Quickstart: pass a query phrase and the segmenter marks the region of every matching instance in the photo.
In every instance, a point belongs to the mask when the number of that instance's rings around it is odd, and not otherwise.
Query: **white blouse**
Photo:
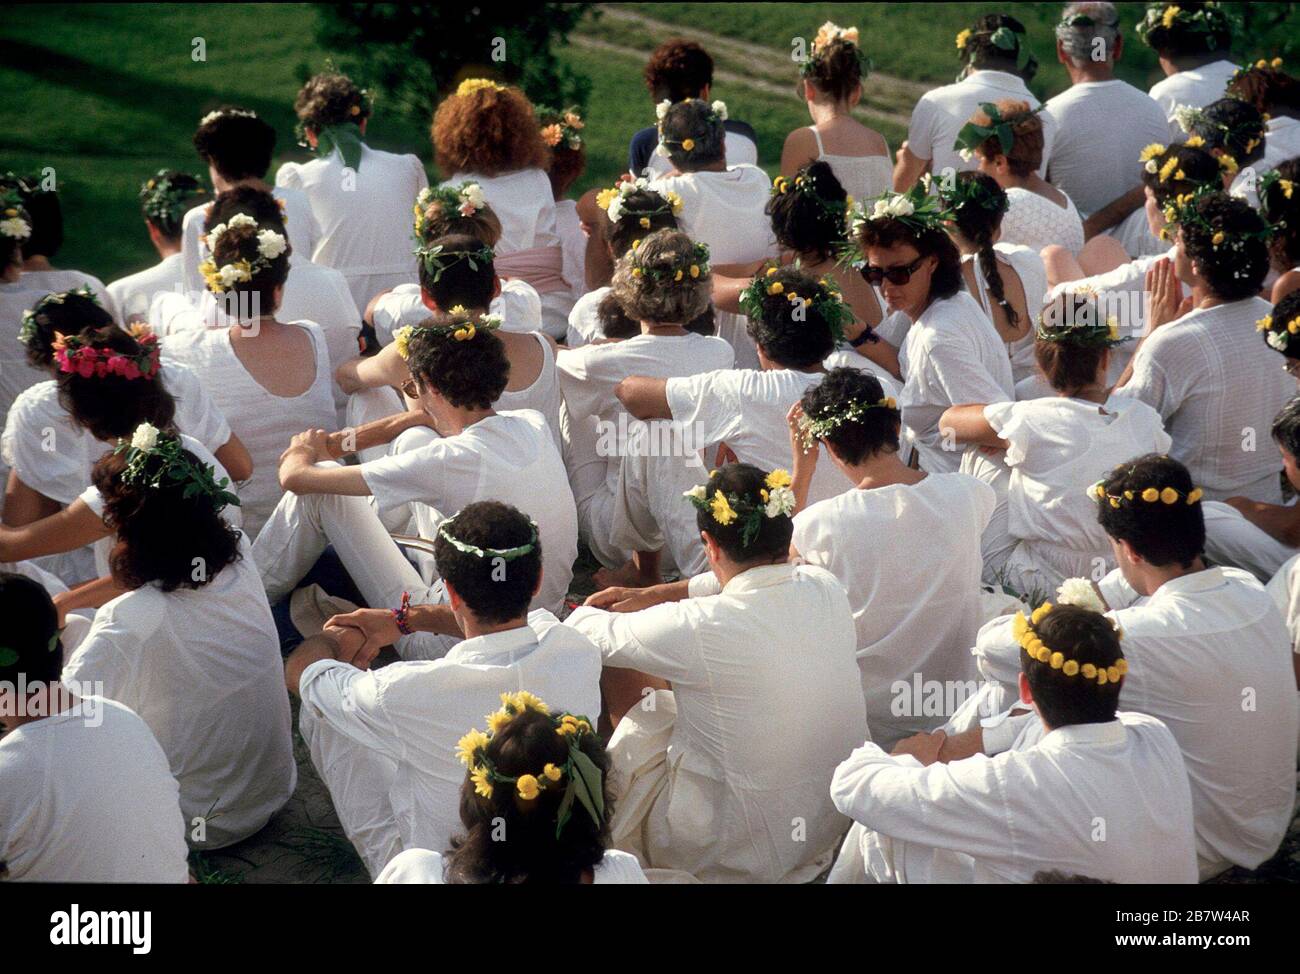
[[[1012,186],[1005,191],[1011,205],[1003,218],[1000,242],[1025,246],[1038,253],[1051,243],[1065,247],[1076,259],[1086,242],[1082,220],[1072,200],[1067,195],[1064,207],[1034,192]]]
[[[829,165],[836,178],[847,193],[857,201],[873,200],[892,188],[893,164],[887,147],[884,155],[852,155],[830,154],[825,151],[820,133],[815,126],[807,126],[808,131],[813,134],[817,147],[817,159]]]

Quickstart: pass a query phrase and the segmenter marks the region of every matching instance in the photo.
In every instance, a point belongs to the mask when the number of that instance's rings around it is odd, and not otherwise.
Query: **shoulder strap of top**
[[[809,126],[808,129],[814,136],[817,146],[818,157],[825,155],[822,139],[817,129],[813,126]]]
[[[543,353],[543,363],[542,372],[544,373],[554,365],[554,350],[550,342],[543,331],[533,331],[532,334],[542,347]]]

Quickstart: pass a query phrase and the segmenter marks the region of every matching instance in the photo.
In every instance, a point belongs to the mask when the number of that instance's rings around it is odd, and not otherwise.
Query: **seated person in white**
[[[1039,111],[1032,110],[1028,102],[1005,99],[994,103],[982,103],[959,134],[955,147],[976,158],[979,171],[992,177],[1006,192],[1009,207],[1002,221],[1002,241],[1027,247],[1036,252],[1051,244],[1060,245],[1077,257],[1085,242],[1082,220],[1070,197],[1038,175],[1044,156],[1044,121]]]
[[[1022,51],[1027,52],[1024,25],[1014,17],[1002,14],[981,15],[970,28],[962,30],[956,37],[956,52],[964,67],[957,83],[930,89],[923,94],[912,110],[907,139],[899,149],[893,176],[893,189],[902,192],[914,186],[922,174],[928,172],[938,180],[949,170],[956,172],[975,168],[974,161],[960,156],[954,143],[960,129],[981,104],[1009,98],[1024,101],[1036,109],[1040,103],[1026,85],[1038,68],[1031,54],[1022,68],[1018,66]],[[1044,162],[1050,157],[1050,130],[1045,135]],[[1039,175],[1045,175],[1045,165]]]
[[[0,446],[10,470],[3,517],[7,526],[21,527],[58,513],[76,500],[90,483],[94,463],[143,422],[188,433],[218,458],[231,476],[245,480],[253,471],[250,457],[192,371],[175,363],[161,364],[157,340],[139,325],[132,334],[122,331],[91,297],[75,292],[44,301],[26,318],[22,337],[30,363],[46,366],[53,378],[24,390],[9,412]],[[70,585],[101,575],[89,549],[82,549],[43,564]]]
[[[930,472],[955,472],[959,467],[963,451],[940,430],[940,416],[951,405],[982,401],[1005,401],[1013,398],[1012,372],[1006,346],[987,314],[964,288],[960,255],[944,229],[950,214],[919,184],[906,194],[887,194],[868,208],[857,206],[850,216],[855,241],[865,262],[863,273],[871,284],[879,286],[889,310],[901,312],[913,322],[899,356],[905,383],[900,396],[904,426],[919,453],[920,467]]]
[[[1183,757],[1171,730],[1153,716],[1117,711],[1129,664],[1122,653],[1117,623],[1093,610],[1047,603],[1034,612],[1031,622],[1017,612],[1014,625],[1019,638],[1018,701],[1035,713],[1014,747],[990,758],[980,754],[944,763],[942,732],[904,740],[890,756],[874,742],[863,745],[837,768],[830,790],[837,808],[855,820],[828,881],[835,883],[1032,882],[1040,872],[1051,871],[1110,883],[1196,883],[1197,875],[1192,803]]]
[[[967,291],[977,300],[1005,343],[1011,363],[1013,379],[1019,381],[1034,371],[1034,323],[1043,305],[1046,288],[1046,273],[1037,249],[1002,241],[1002,229],[1009,204],[1008,195],[992,177],[982,172],[962,172],[947,184],[936,183],[941,201],[950,209],[953,218],[948,227],[949,234],[962,255],[962,272]]]
[[[276,141],[275,129],[250,110],[229,106],[224,106],[203,116],[193,138],[195,149],[208,167],[214,195],[245,186],[270,193],[278,203],[289,244],[305,259],[310,259],[320,237],[320,231],[306,194],[296,189],[269,185],[266,180]],[[185,289],[195,303],[205,289],[206,277],[200,265],[212,256],[212,242],[206,239],[207,219],[211,214],[211,204],[192,207],[185,215],[182,224],[182,248]]]
[[[1171,440],[1155,410],[1138,400],[1112,395],[1106,381],[1110,349],[1119,342],[1095,301],[1086,295],[1064,294],[1043,310],[1036,333],[1035,358],[1054,396],[1015,402],[950,406],[940,421],[958,443],[980,446],[981,451],[968,453],[962,468],[993,485],[998,494],[998,508],[983,539],[984,579],[991,584],[1003,584],[1022,596],[1050,594],[1067,578],[1083,576],[1099,579],[1116,566],[1110,544],[1096,517],[1095,501],[1087,494],[1100,475],[1130,457],[1169,450]],[[990,450],[1002,451],[1000,456],[987,455]]]
[[[1288,160],[1295,160],[1300,154],[1300,103],[1294,95],[1298,79],[1282,70],[1282,57],[1268,62],[1261,59],[1251,66],[1236,72],[1226,88],[1226,96],[1251,103],[1267,120],[1265,152],[1259,168],[1262,172],[1277,169]],[[1287,230],[1295,233],[1297,229],[1288,225]],[[1295,179],[1294,174],[1288,174],[1286,178]]]
[[[213,849],[231,845],[257,832],[287,803],[296,785],[289,705],[279,683],[281,660],[274,622],[246,539],[222,517],[223,507],[238,500],[217,482],[213,468],[187,449],[177,436],[143,423],[128,442],[96,464],[93,482],[103,506],[103,521],[117,536],[110,562],[113,580],[126,592],[101,605],[86,635],[71,649],[63,671],[64,682],[103,685],[103,695],[133,709],[153,729],[180,785],[180,803],[191,848]]]
[[[162,340],[163,356],[192,368],[253,459],[252,477],[238,486],[245,528],[254,538],[284,492],[276,477],[279,457],[293,434],[303,429],[333,427],[335,416],[329,356],[322,330],[310,321],[282,321],[277,317],[290,271],[288,247],[281,223],[261,223],[243,212],[207,229],[213,257],[203,263],[204,277],[230,327],[183,331]]]
[[[1279,368],[1271,349],[1254,334],[1257,321],[1269,313],[1269,305],[1257,296],[1268,267],[1265,223],[1246,203],[1218,191],[1203,194],[1177,211],[1178,234],[1172,261],[1153,264],[1146,332],[1115,392],[1138,398],[1158,410],[1173,441],[1171,455],[1187,466],[1193,478],[1211,501],[1239,495],[1274,504],[1282,500],[1277,460],[1271,450],[1254,449],[1254,437],[1269,428],[1278,411],[1296,391],[1292,379]],[[1191,295],[1183,299],[1179,281],[1190,287]]]
[[[575,109],[560,111],[539,107],[536,113],[543,140],[550,148],[550,162],[547,171],[556,208],[556,225],[563,255],[564,276],[575,302],[586,292],[585,267],[588,237],[578,213],[577,202],[567,195],[586,169],[586,148],[581,132],[586,125]]]
[[[472,503],[442,524],[433,545],[448,604],[404,604],[400,610],[367,609],[332,618],[321,635],[305,641],[287,659],[284,672],[290,691],[302,697],[299,724],[316,769],[328,787],[341,824],[374,877],[403,849],[449,849],[461,822],[456,810],[465,774],[456,759],[455,741],[503,701],[518,711],[536,698],[518,691],[527,686],[573,713],[598,713],[600,654],[594,645],[544,610],[529,610],[544,576],[538,526],[514,507],[491,501]],[[393,663],[372,672],[368,666],[380,649],[417,630],[460,639],[443,659]],[[585,814],[576,802],[572,814]]]
[[[963,473],[925,473],[903,465],[899,457],[900,412],[874,377],[849,368],[836,368],[806,392],[791,414],[793,488],[798,502],[790,555],[834,573],[847,590],[857,632],[857,656],[871,739],[887,749],[904,736],[939,726],[947,715],[923,709],[923,701],[910,696],[916,675],[928,681],[974,681],[977,672],[968,651],[980,626],[980,537],[995,506],[994,490]],[[805,507],[804,500],[820,453],[804,446],[821,443],[830,461],[854,487],[832,498]],[[944,537],[943,546],[928,545],[926,539]]]
[[[1271,167],[1265,164],[1267,130],[1265,116],[1252,104],[1234,97],[1222,97],[1201,108],[1180,107],[1178,119],[1189,140],[1198,140],[1201,146],[1214,155],[1224,170],[1228,192],[1259,209],[1258,190],[1261,178]]]
[[[1273,235],[1269,241],[1271,273],[1276,275],[1271,292],[1271,301],[1276,305],[1289,295],[1300,290],[1300,195],[1294,191],[1300,183],[1300,149],[1295,157],[1282,162],[1258,183],[1259,210],[1273,228]]]
[[[208,192],[196,177],[179,171],[164,169],[159,171],[141,186],[140,197],[145,226],[151,243],[161,259],[156,265],[113,281],[107,287],[123,323],[147,320],[151,303],[156,293],[183,293],[185,289],[181,250],[182,222],[187,211]]]
[[[1164,3],[1150,5],[1137,28],[1138,35],[1157,53],[1160,67],[1166,76],[1149,88],[1149,93],[1164,109],[1171,125],[1175,125],[1175,110],[1180,106],[1202,107],[1223,96],[1226,86],[1238,68],[1230,59],[1234,38],[1232,19],[1227,8],[1220,4],[1196,3]]]
[[[750,164],[728,165],[724,144],[724,123],[728,112],[724,103],[690,99],[670,105],[659,105],[660,144],[656,151],[671,161],[672,170],[651,180],[649,188],[668,198],[673,193],[683,201],[678,220],[681,229],[695,242],[706,244],[715,264],[726,265],[756,261],[776,256],[777,246],[764,210],[772,184],[764,171]],[[732,344],[740,368],[757,367],[756,351],[747,334],[742,315],[721,312],[716,315],[717,334]]]
[[[689,496],[713,574],[641,591],[630,603],[619,588],[596,594],[566,622],[598,644],[607,667],[624,668],[673,687],[626,700],[625,712],[606,697],[616,729],[607,746],[612,759],[615,812],[610,826],[613,846],[635,853],[643,866],[708,882],[808,882],[824,870],[847,823],[831,806],[827,790],[835,764],[868,734],[858,674],[852,613],[842,585],[824,569],[788,563],[794,499],[786,471],[765,472],[746,464],[727,464]]]
[[[527,332],[509,329],[507,321],[492,309],[501,306],[501,281],[496,275],[493,251],[477,237],[454,231],[445,236],[431,238],[420,249],[419,314],[403,312],[396,332],[409,338],[410,330],[433,315],[454,313],[476,317],[485,314],[501,325],[495,332],[509,361],[509,380],[496,405],[503,410],[534,409],[543,415],[556,443],[560,446],[562,392],[556,369],[557,348],[553,339],[539,329]],[[411,408],[395,391],[411,380],[406,361],[408,344],[405,340],[389,343],[375,355],[353,358],[336,371],[336,384],[349,395],[346,424],[354,428]],[[384,451],[374,446],[360,454],[363,459],[373,459]]]
[[[371,426],[329,435],[321,428],[296,435],[279,463],[279,479],[286,492],[254,543],[254,554],[272,603],[290,594],[331,543],[370,607],[396,606],[407,591],[419,602],[445,602],[442,586],[424,581],[390,536],[380,516],[396,509],[411,511],[426,545],[435,538],[442,518],[476,501],[499,500],[524,510],[537,522],[546,570],[533,607],[561,611],[577,556],[577,514],[560,453],[542,414],[532,410],[497,412],[494,407],[509,379],[509,361],[489,319],[441,316],[413,329],[405,341],[411,378],[404,393],[419,407]],[[445,654],[449,641],[421,633],[418,638],[404,637],[398,647],[404,658],[431,658]],[[349,467],[327,461],[399,436],[390,455]]]
[[[429,184],[422,164],[414,154],[395,154],[369,147],[363,140],[373,107],[369,95],[345,75],[327,70],[310,78],[299,91],[294,106],[304,144],[316,152],[317,158],[305,163],[286,162],[276,171],[275,186],[300,191],[308,200],[318,231],[313,249],[301,251],[302,257],[342,272],[358,312],[380,291],[411,280],[416,270],[407,239],[392,230],[404,223],[419,192]]]
[[[168,760],[146,723],[127,707],[59,681],[64,652],[58,629],[58,614],[46,591],[35,581],[17,574],[0,573],[0,612],[6,620],[5,648],[0,651],[0,808],[0,880],[81,883],[185,883],[188,879],[186,829]]]
[[[501,222],[483,196],[477,183],[463,183],[458,187],[442,186],[422,190],[415,206],[414,233],[418,249],[426,253],[443,237],[468,234],[494,252],[502,233]],[[380,346],[391,344],[394,331],[405,325],[416,324],[428,316],[429,310],[424,300],[419,271],[422,260],[416,259],[417,281],[401,284],[373,296],[365,310],[364,321],[373,327]],[[499,293],[492,298],[489,313],[502,317],[502,331],[526,333],[542,330],[541,302],[536,290],[521,278],[502,279]]]
[[[550,153],[540,133],[533,107],[521,90],[481,78],[463,80],[456,92],[441,102],[434,116],[432,131],[435,163],[446,178],[442,188],[474,182],[501,222],[501,235],[494,248],[498,255],[498,272],[507,278],[521,278],[541,295],[542,329],[557,339],[563,336],[573,301],[573,284],[564,277],[564,257],[556,221],[556,205],[545,169]]]
[[[645,884],[647,880],[635,856],[609,848],[608,819],[614,808],[608,782],[610,757],[585,716],[557,712],[530,693],[506,694],[507,704],[487,717],[488,733],[474,729],[460,739],[459,757],[467,769],[461,780],[458,806],[461,827],[443,853],[410,847],[395,857],[377,878],[376,884]]]
[[[1167,725],[1179,743],[1190,779],[1199,875],[1203,881],[1235,865],[1252,870],[1275,853],[1293,816],[1297,735],[1300,731],[1290,638],[1281,615],[1263,586],[1245,571],[1206,565],[1201,555],[1205,536],[1199,491],[1182,465],[1167,457],[1148,455],[1122,465],[1097,485],[1098,518],[1113,542],[1119,567],[1099,583],[1098,610],[1106,609],[1123,634],[1128,673],[1121,690],[1120,707],[1156,717]],[[977,706],[950,724],[945,750],[960,758],[979,749],[991,754],[1006,748],[1017,737],[1019,718],[971,725]],[[986,625],[976,650],[996,658],[993,667],[981,661],[981,671],[1003,670],[1019,650],[1008,616]]]
[[[824,362],[852,315],[829,279],[814,279],[792,266],[772,267],[753,280],[742,299],[762,369],[729,369],[667,379],[639,375],[622,380],[614,392],[632,417],[646,421],[668,420],[679,435],[673,442],[683,447],[669,458],[646,456],[650,450],[628,451],[615,500],[613,541],[639,553],[665,548],[680,571],[701,567],[690,545],[699,534],[690,510],[674,500],[684,491],[704,483],[715,457],[728,456],[763,469],[790,469],[792,458],[786,416],[803,394],[825,374]],[[825,500],[848,489],[842,477],[826,463],[814,473],[809,491],[809,501]],[[634,584],[654,584],[661,580],[648,570]],[[704,453],[699,464],[692,459],[691,451]]]
[[[626,435],[628,416],[614,391],[622,380],[634,375],[665,380],[731,369],[735,357],[731,345],[720,338],[695,330],[692,322],[709,308],[711,281],[708,249],[675,229],[652,232],[626,253],[617,263],[610,292],[629,318],[639,323],[639,334],[622,340],[559,352],[557,368],[564,399],[565,460],[578,509],[580,536],[606,570],[624,568],[632,553],[611,543],[610,537],[621,462],[629,444],[620,442],[619,424]],[[597,587],[605,587],[616,580],[608,571],[595,574]],[[636,569],[658,582],[657,568],[640,564]]]
[[[892,188],[893,165],[886,140],[877,132],[854,119],[852,113],[862,96],[862,83],[870,63],[859,45],[858,28],[843,29],[827,21],[818,31],[806,60],[800,64],[801,91],[814,125],[793,130],[787,137],[782,150],[781,175],[791,180],[804,167],[819,160],[827,164],[845,190],[856,199],[874,198]],[[826,152],[828,146],[837,151]]]

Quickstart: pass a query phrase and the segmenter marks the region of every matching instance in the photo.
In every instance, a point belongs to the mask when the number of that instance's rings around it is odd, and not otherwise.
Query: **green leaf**
[[[572,752],[572,763],[586,788],[579,791],[579,798],[583,799],[598,825],[603,820],[604,810],[602,775],[600,771],[588,756],[576,747]],[[588,793],[595,809],[585,800]]]
[[[570,769],[570,780],[557,811],[556,837],[559,838],[570,817],[576,789],[576,777]]]

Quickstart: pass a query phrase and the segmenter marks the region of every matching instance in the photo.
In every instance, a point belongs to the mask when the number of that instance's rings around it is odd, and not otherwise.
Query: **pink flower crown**
[[[135,325],[130,332],[140,346],[136,354],[126,354],[114,349],[100,349],[89,346],[78,336],[67,336],[55,331],[53,346],[54,358],[61,372],[75,374],[85,378],[103,378],[109,376],[119,376],[128,380],[152,378],[160,370],[160,350],[157,343],[157,336],[142,326]]]

